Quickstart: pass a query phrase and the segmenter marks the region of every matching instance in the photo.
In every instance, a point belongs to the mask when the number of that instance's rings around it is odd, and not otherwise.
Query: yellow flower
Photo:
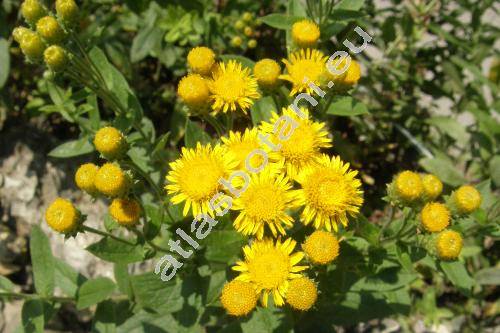
[[[253,105],[255,99],[261,97],[257,90],[257,81],[250,73],[250,69],[242,66],[241,63],[231,60],[228,63],[221,62],[217,68],[212,74],[212,79],[208,82],[210,90],[212,94],[213,103],[212,107],[214,111],[219,112],[221,111],[225,113],[229,111],[235,112],[238,108],[245,112]]]
[[[463,243],[461,235],[457,232],[450,230],[446,230],[441,232],[438,236],[436,240],[436,247],[437,253],[439,258],[443,260],[452,260],[456,259],[459,255],[461,251]]]
[[[302,311],[306,311],[310,309],[315,303],[317,299],[317,288],[314,282],[308,278],[304,277],[299,277],[301,278],[294,279],[290,281],[287,293],[286,294],[286,302],[295,309]]]
[[[70,233],[76,230],[79,224],[81,215],[71,202],[65,199],[61,198],[56,198],[50,205],[47,209],[45,213],[45,218],[48,225],[54,230],[61,233]]]
[[[241,46],[243,41],[241,37],[237,36],[236,36],[231,39],[231,45],[234,47],[239,47]]]
[[[351,62],[344,78],[343,83],[346,85],[350,86],[354,85],[358,82],[361,77],[361,68],[358,62],[351,58]]]
[[[250,39],[248,42],[248,48],[252,49],[256,47],[257,45],[257,40],[255,39]]]
[[[57,14],[57,16],[65,22],[67,23],[71,23],[75,22],[78,16],[78,13],[79,9],[75,2],[72,0],[56,0],[55,6]]]
[[[400,199],[405,202],[411,202],[419,199],[423,193],[424,190],[421,178],[419,175],[411,171],[404,171],[396,176],[394,183],[394,187],[395,193],[398,197]]]
[[[261,148],[261,146],[258,137],[258,132],[257,128],[248,129],[247,127],[244,133],[238,132],[229,131],[229,136],[221,138],[223,145],[235,158],[238,162],[237,169],[242,170],[246,169],[246,160],[249,154],[253,151]],[[263,157],[259,154],[254,154],[250,160],[250,166],[257,169],[261,166],[263,162]]]
[[[450,213],[448,209],[444,204],[432,202],[425,205],[421,212],[421,221],[423,226],[427,231],[432,232],[438,232],[443,230],[449,225],[450,221]]]
[[[75,174],[75,182],[78,188],[87,193],[93,195],[97,194],[97,190],[95,186],[95,180],[99,167],[92,163],[88,163],[81,165],[78,169]]]
[[[64,32],[60,26],[56,19],[50,16],[46,16],[40,19],[39,19],[36,25],[36,29],[40,36],[44,38],[48,43],[59,43],[64,37]]]
[[[112,163],[105,163],[99,170],[96,175],[95,182],[96,189],[101,193],[107,196],[112,197],[121,197],[125,195],[129,188],[130,184],[129,178],[122,169],[118,166]]]
[[[235,28],[238,30],[241,30],[245,27],[245,23],[241,20],[237,20],[235,24]]]
[[[68,60],[65,50],[61,47],[57,45],[50,45],[44,52],[44,60],[47,66],[52,70],[56,72],[63,70],[66,67]]]
[[[288,179],[284,174],[280,174],[280,170],[272,166],[268,166],[262,171],[252,175],[248,186],[239,198],[235,199],[232,209],[241,211],[234,221],[235,229],[245,235],[253,235],[258,239],[263,239],[265,226],[270,229],[274,237],[286,234],[284,227],[293,227],[293,218],[287,213],[287,209],[293,208],[295,205],[296,195]]]
[[[207,107],[209,102],[210,94],[206,80],[202,76],[198,74],[190,74],[182,78],[178,86],[178,90],[177,91],[179,96],[188,107],[193,110],[199,110]]]
[[[439,178],[431,174],[427,174],[423,176],[422,177],[422,182],[424,191],[424,195],[426,199],[430,200],[434,200],[435,199],[441,194],[443,187],[443,185]]]
[[[39,19],[45,15],[46,15],[46,11],[42,4],[39,1],[35,0],[26,0],[22,3],[21,8],[21,13],[25,20],[29,23],[33,25],[35,25]]]
[[[215,54],[210,48],[206,47],[196,47],[191,49],[187,57],[188,65],[194,73],[202,75],[209,75],[215,63]]]
[[[473,187],[469,185],[463,185],[457,190],[452,194],[452,198],[453,202],[457,209],[459,213],[463,214],[467,214],[471,213],[479,208],[481,204],[482,199],[480,193]]]
[[[281,69],[278,63],[271,59],[262,59],[255,64],[253,71],[259,85],[263,88],[270,89],[276,87],[280,82],[279,77],[281,74]]]
[[[275,306],[284,306],[284,298],[288,289],[289,283],[292,279],[301,277],[300,272],[306,270],[308,266],[302,266],[296,265],[302,260],[304,256],[303,252],[296,252],[292,254],[296,245],[295,241],[289,238],[282,242],[276,239],[276,243],[269,239],[253,241],[251,245],[247,245],[243,249],[245,261],[238,261],[232,269],[241,273],[236,280],[252,283],[258,295],[262,296],[261,303],[267,308],[269,294],[272,294]]]
[[[228,314],[235,316],[242,316],[246,315],[252,311],[255,307],[257,302],[257,295],[252,284],[250,283],[237,280],[234,280],[230,282],[225,284],[222,291],[220,299],[223,307],[225,308]]]
[[[104,127],[98,130],[96,134],[93,142],[96,149],[102,156],[109,160],[120,158],[126,151],[128,145],[127,144],[125,137],[122,132],[117,129],[113,127],[107,126],[109,127]]]
[[[302,92],[306,92],[311,95],[313,91],[309,86],[309,82],[313,83],[317,86],[321,86],[324,84],[326,72],[326,63],[327,57],[319,50],[313,50],[308,48],[307,50],[302,49],[289,55],[289,59],[283,59],[284,64],[286,65],[287,73],[279,76],[282,79],[292,83],[292,88],[290,94],[292,96]],[[303,81],[307,78],[306,82]]]
[[[302,48],[314,47],[317,43],[319,39],[320,35],[320,30],[317,24],[310,20],[302,20],[293,24],[292,29],[292,38],[296,45]]]
[[[27,28],[23,27],[19,26],[21,27],[16,27],[13,31],[12,35],[14,40],[18,43],[21,43],[23,36],[28,33],[34,33],[34,32]]]
[[[251,22],[253,20],[253,16],[252,13],[248,12],[244,12],[242,17],[243,21],[247,22]]]
[[[42,57],[45,49],[45,45],[39,35],[35,33],[30,31],[31,32],[25,32],[21,40],[20,45],[22,51],[28,58],[33,59],[38,59]]]
[[[139,204],[136,200],[132,199],[122,199],[118,198],[114,199],[109,207],[109,213],[112,218],[119,224],[123,226],[130,227],[134,225],[138,222],[141,215],[141,208]]]
[[[244,29],[244,33],[247,37],[251,37],[253,33],[253,31],[251,27],[247,26]]]
[[[331,159],[326,155],[322,155],[317,164],[306,167],[299,175],[296,179],[301,186],[299,193],[299,204],[304,205],[304,209],[301,214],[301,219],[303,223],[307,225],[314,221],[313,225],[317,229],[326,228],[327,231],[338,230],[337,224],[341,224],[346,227],[348,223],[348,215],[353,216],[357,215],[362,204],[363,200],[360,180],[356,178],[358,172],[349,170],[349,163],[344,163],[338,156]]]
[[[273,134],[275,124],[281,116],[273,112],[270,122],[262,122],[261,127],[262,131],[270,134],[270,140],[277,144],[282,144],[279,150],[270,152],[269,157],[271,161],[278,163],[281,167],[286,169],[288,177],[295,179],[299,172],[304,168],[314,163],[320,156],[320,149],[331,147],[331,140],[325,127],[325,123],[321,123],[310,120],[308,110],[301,107],[301,112],[305,115],[305,119],[300,117],[290,108],[283,108],[282,115],[293,119],[298,125],[287,140],[280,140],[279,133]],[[285,136],[289,132],[284,131]],[[283,125],[286,130],[287,125]]]
[[[209,144],[202,146],[199,142],[196,147],[193,149],[183,147],[180,158],[170,164],[170,170],[166,177],[169,184],[165,187],[168,193],[174,196],[170,199],[173,204],[184,202],[183,216],[187,216],[191,210],[194,217],[201,213],[206,213],[213,214],[213,211],[209,208],[209,203],[213,196],[223,189],[218,180],[223,177],[227,179],[228,175],[234,170],[238,163],[233,156],[219,145],[213,147]]]
[[[302,247],[304,251],[312,263],[322,265],[327,264],[333,261],[339,254],[339,243],[336,237],[329,232],[318,230],[310,235],[303,244]]]

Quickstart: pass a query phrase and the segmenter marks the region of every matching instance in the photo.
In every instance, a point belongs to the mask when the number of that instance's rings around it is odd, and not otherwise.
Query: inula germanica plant
[[[364,103],[379,86],[367,73],[397,66],[374,57],[366,48],[393,33],[389,16],[383,27],[369,29],[371,5],[362,1],[281,1],[259,2],[189,1],[176,4],[140,1],[123,3],[25,0],[19,10],[24,23],[12,30],[13,48],[26,59],[26,68],[45,71],[30,102],[57,124],[63,119],[72,125],[67,135],[79,135],[51,150],[49,157],[75,159],[69,177],[77,193],[62,190],[44,206],[44,225],[33,227],[30,246],[34,286],[13,287],[8,279],[0,278],[0,299],[25,299],[21,316],[24,332],[54,329],[57,319],[77,312],[83,326],[70,331],[169,332],[332,332],[340,326],[355,330],[354,325],[365,321],[369,331],[383,327],[372,319],[394,318],[403,332],[423,316],[431,331],[443,320],[459,314],[477,332],[497,313],[495,309],[481,312],[482,323],[476,325],[478,309],[494,304],[489,284],[495,284],[497,269],[489,252],[499,234],[497,203],[488,182],[436,162],[444,153],[407,131],[412,122],[394,124],[427,160],[419,161],[412,150],[404,160],[391,155],[373,159],[398,141],[396,137],[378,138],[384,143],[374,147],[367,142],[398,118],[398,100],[389,94],[379,94],[386,104]],[[110,263],[86,278],[59,258],[65,255],[50,250],[86,243],[86,256]],[[417,34],[416,22],[427,24],[431,4],[411,4],[417,6],[407,17],[402,36]],[[393,82],[411,95],[410,82]],[[374,114],[369,111],[384,107],[395,114]],[[440,172],[425,173],[416,167],[417,163]],[[398,44],[381,52],[385,55],[405,46]],[[415,63],[414,74],[424,80],[424,74]],[[455,302],[468,303],[458,311]],[[486,154],[476,147],[471,154]]]

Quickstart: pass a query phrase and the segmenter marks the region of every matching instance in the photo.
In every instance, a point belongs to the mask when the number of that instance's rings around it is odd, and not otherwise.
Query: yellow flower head
[[[40,19],[39,19],[36,25],[36,29],[40,36],[44,38],[48,43],[52,44],[52,43],[56,44],[63,40],[65,36],[63,30],[60,26],[56,19],[50,16],[46,16]]]
[[[473,187],[469,185],[463,185],[457,190],[452,194],[452,198],[453,202],[457,209],[459,213],[463,214],[467,214],[471,213],[479,208],[481,204],[482,199],[480,193]]]
[[[244,67],[238,62],[231,60],[228,63],[221,62],[212,73],[212,79],[208,82],[213,101],[212,108],[216,113],[221,111],[225,113],[229,111],[235,112],[238,108],[245,112],[253,105],[255,99],[259,99],[260,95],[257,90],[257,81],[251,74],[249,68]]]
[[[235,199],[232,209],[241,211],[234,221],[234,225],[237,230],[245,235],[255,235],[257,239],[263,239],[265,226],[271,230],[273,236],[285,235],[285,227],[291,227],[293,224],[293,219],[286,211],[295,206],[296,195],[292,190],[292,186],[287,177],[283,174],[274,166],[269,166],[260,172],[252,175],[248,186],[239,198]]]
[[[33,31],[27,28],[23,27],[20,26],[15,28],[12,33],[13,38],[17,43],[21,43],[23,36],[28,33],[34,33]]]
[[[443,260],[452,260],[456,259],[459,255],[461,251],[463,243],[462,236],[457,232],[450,230],[443,230],[438,236],[436,240],[436,247],[437,253],[439,258]]]
[[[247,22],[251,22],[253,20],[253,16],[252,13],[248,12],[244,12],[242,17],[243,19],[243,21]]]
[[[346,85],[351,86],[357,84],[357,83],[361,77],[361,68],[358,62],[351,58],[351,62],[344,78],[343,83]]]
[[[438,232],[444,229],[449,225],[450,221],[450,213],[447,207],[443,204],[434,202],[430,202],[425,205],[421,212],[421,221],[423,226],[427,231],[432,232]]]
[[[166,187],[168,194],[173,195],[170,201],[174,204],[185,202],[183,211],[183,215],[187,216],[191,210],[194,217],[201,213],[206,213],[213,214],[213,210],[209,208],[209,203],[213,196],[223,189],[219,181],[223,176],[226,180],[230,174],[236,167],[238,163],[231,154],[219,145],[213,147],[209,144],[205,145],[198,143],[195,149],[183,147],[180,158],[170,164],[170,170],[166,177],[168,184]]]
[[[42,4],[37,0],[26,0],[22,3],[21,8],[21,13],[25,20],[29,23],[33,25],[35,25],[39,19],[45,15],[46,15],[46,11]]]
[[[262,88],[271,89],[277,86],[280,82],[279,77],[281,74],[281,69],[278,63],[271,59],[262,59],[255,64],[253,71],[258,83]]]
[[[292,39],[296,45],[302,48],[315,47],[320,37],[320,30],[317,24],[310,20],[302,20],[293,24],[292,29]]]
[[[187,59],[188,65],[193,72],[202,75],[209,75],[215,63],[215,53],[210,48],[206,47],[196,47],[192,49],[188,54]]]
[[[308,278],[304,277],[299,277],[301,278],[294,279],[290,281],[287,293],[286,294],[286,302],[292,307],[297,310],[306,311],[310,309],[315,303],[317,299],[317,289],[316,285],[313,281]]]
[[[60,233],[70,233],[76,230],[78,226],[81,219],[81,216],[79,212],[70,201],[62,198],[56,198],[50,205],[47,209],[45,213],[45,218],[48,225],[54,230]]]
[[[75,174],[75,182],[78,188],[87,193],[93,195],[97,194],[97,190],[95,186],[95,180],[99,167],[92,163],[88,163],[81,165],[78,169]]]
[[[253,34],[253,29],[251,27],[247,26],[244,29],[244,33],[247,37],[251,37]]]
[[[125,137],[123,133],[117,129],[113,127],[107,126],[109,127],[104,127],[98,130],[96,134],[93,142],[96,149],[102,156],[109,160],[120,158],[126,151],[128,145]]]
[[[395,193],[398,197],[400,199],[405,202],[411,202],[419,199],[423,193],[424,190],[421,178],[419,175],[411,171],[403,171],[397,175],[394,181],[394,187]]]
[[[251,39],[249,40],[247,45],[249,49],[253,49],[257,47],[257,40],[255,39]]]
[[[431,174],[427,174],[422,176],[422,182],[424,191],[424,195],[427,200],[433,200],[437,198],[441,193],[443,188],[443,185],[439,178]]]
[[[244,133],[238,132],[229,131],[228,137],[222,137],[223,146],[234,156],[238,163],[237,169],[244,170],[246,167],[246,160],[249,154],[253,151],[261,148],[261,146],[258,137],[258,129],[256,128],[249,129],[247,128]],[[256,154],[251,157],[249,162],[251,167],[258,169],[263,163],[263,159],[260,154]]]
[[[130,181],[128,177],[125,173],[119,166],[112,163],[105,163],[99,170],[96,175],[95,182],[96,189],[101,193],[109,197],[120,197],[124,196],[127,192],[130,185]]]
[[[262,122],[261,127],[262,131],[270,134],[270,140],[277,144],[281,144],[281,148],[277,151],[273,151],[269,153],[270,160],[277,163],[286,170],[288,177],[295,179],[299,172],[303,169],[315,163],[315,160],[319,158],[321,149],[331,147],[331,140],[328,136],[325,123],[315,122],[310,119],[308,110],[301,107],[301,111],[305,116],[305,118],[300,117],[290,108],[283,108],[281,116],[294,120],[296,126],[291,135],[289,129],[291,121],[284,123],[283,120],[279,120],[280,116],[273,111],[270,122]],[[278,132],[274,133],[275,123],[282,124],[284,129],[282,133]],[[286,140],[280,139],[280,134],[288,137]]]
[[[311,95],[313,91],[309,86],[309,82],[311,82],[318,86],[324,85],[326,74],[326,65],[327,57],[319,50],[313,50],[308,48],[290,54],[289,59],[284,59],[283,61],[286,66],[287,73],[279,76],[282,79],[292,83],[292,89],[290,93],[291,96],[302,92],[306,92]]]
[[[317,164],[309,166],[302,171],[297,178],[301,186],[299,192],[299,204],[304,205],[304,209],[301,214],[301,219],[303,223],[307,225],[314,221],[313,225],[317,229],[325,228],[327,231],[338,230],[338,223],[347,226],[348,222],[348,215],[353,216],[358,214],[363,201],[361,186],[361,181],[356,178],[358,172],[349,170],[349,163],[344,163],[338,156],[330,158],[328,155],[322,155]]]
[[[237,280],[251,283],[258,294],[262,296],[262,302],[263,306],[267,307],[269,294],[272,293],[275,306],[283,306],[285,297],[290,281],[301,276],[300,272],[306,270],[308,266],[302,266],[296,265],[302,260],[304,256],[303,252],[296,252],[292,254],[296,246],[296,242],[290,238],[282,242],[278,240],[274,243],[271,239],[257,240],[253,241],[251,245],[247,245],[243,249],[245,261],[238,261],[232,269],[241,273],[236,279]]]
[[[197,74],[190,74],[182,78],[178,86],[178,90],[177,91],[179,96],[182,100],[190,109],[197,110],[203,109],[208,106],[210,96],[210,92],[208,87],[207,82],[201,75]]]
[[[318,230],[310,235],[303,244],[302,247],[304,251],[312,263],[322,265],[327,264],[333,261],[339,254],[339,243],[336,237],[329,232]]]
[[[257,302],[257,295],[253,286],[251,283],[236,280],[230,282],[225,284],[222,291],[220,299],[222,305],[226,310],[228,314],[235,316],[242,316],[246,315],[252,311],[255,307]]]
[[[66,67],[68,60],[65,50],[61,47],[57,45],[50,45],[44,52],[44,60],[48,68],[56,72],[63,70]]]
[[[79,9],[74,0],[56,0],[55,6],[57,14],[57,16],[61,19],[66,23],[71,23],[75,22],[78,16]]]
[[[42,58],[45,48],[45,44],[42,40],[39,35],[33,32],[29,31],[24,33],[20,43],[21,50],[28,58],[33,59],[38,59]]]
[[[112,218],[119,224],[123,226],[130,227],[134,225],[138,222],[141,215],[141,208],[138,202],[133,199],[117,198],[114,199],[109,207],[109,213]]]

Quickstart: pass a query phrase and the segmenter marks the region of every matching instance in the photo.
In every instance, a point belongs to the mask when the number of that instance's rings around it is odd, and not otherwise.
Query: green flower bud
[[[21,13],[25,20],[29,23],[33,25],[35,25],[40,18],[46,15],[46,11],[42,4],[39,1],[35,0],[26,0],[22,3],[21,8]]]
[[[249,22],[252,21],[253,17],[253,15],[249,12],[245,12],[243,15],[243,19],[245,22]]]
[[[56,0],[55,6],[57,14],[58,17],[66,23],[74,23],[78,17],[79,9],[75,2],[72,0]]]
[[[29,59],[33,60],[41,58],[45,49],[45,45],[39,35],[33,32],[25,32],[21,40],[20,46],[22,51]]]
[[[236,37],[233,37],[231,41],[231,45],[234,47],[240,47],[242,44],[242,38],[238,36],[234,36]]]
[[[17,43],[21,43],[23,36],[27,33],[34,33],[34,32],[27,28],[23,27],[20,26],[15,28],[12,33],[13,38]]]
[[[257,45],[257,41],[254,39],[252,39],[248,41],[248,48],[252,49],[256,47]]]
[[[46,16],[38,20],[36,25],[37,31],[41,37],[43,37],[47,42],[51,43],[58,43],[64,39],[65,35],[63,30],[59,24],[56,19],[50,16]]]
[[[65,50],[61,47],[56,45],[52,45],[47,48],[44,53],[44,60],[47,66],[52,70],[56,72],[62,70],[66,67],[68,60]]]
[[[240,20],[236,21],[235,26],[235,27],[237,30],[241,30],[245,27],[245,23],[243,21]]]

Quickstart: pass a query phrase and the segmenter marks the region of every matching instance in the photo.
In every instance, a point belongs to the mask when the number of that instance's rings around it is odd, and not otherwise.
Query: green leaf
[[[49,241],[47,237],[38,225],[34,225],[31,232],[30,241],[30,249],[33,271],[35,288],[40,295],[45,296],[51,296],[53,293],[55,284],[54,280],[55,262],[51,250]]]
[[[130,52],[130,59],[133,63],[141,60],[152,53],[155,49],[159,49],[163,35],[161,29],[153,25],[151,25],[141,30],[136,36],[133,40]]]
[[[474,285],[474,280],[470,276],[465,267],[463,263],[459,261],[441,261],[439,264],[440,267],[452,284],[456,286],[458,290],[466,296],[470,296],[472,288]]]
[[[490,161],[489,165],[491,177],[492,181],[494,182],[498,189],[499,186],[500,188],[500,155],[495,155]]]
[[[476,280],[478,284],[485,285],[500,285],[500,268],[496,267],[491,267],[489,268],[485,268],[479,271],[475,274],[475,280]]]
[[[437,156],[433,158],[424,158],[419,161],[420,165],[428,172],[433,174],[440,178],[443,182],[452,186],[459,186],[465,183],[466,181],[462,174],[449,159],[441,156]]]
[[[292,324],[292,318],[288,317],[284,312],[272,307],[265,308],[261,307],[257,307],[253,312],[250,320],[241,323],[241,328],[244,333],[252,333],[256,332],[263,333],[288,332],[292,332],[291,322]]]
[[[0,88],[3,88],[8,78],[10,70],[10,63],[9,44],[6,39],[2,38],[0,38]]]
[[[362,278],[352,285],[350,291],[375,291],[379,292],[396,290],[407,286],[417,278],[417,275],[402,270],[398,267],[391,267],[393,268],[388,268],[374,275],[367,276]]]
[[[245,242],[245,238],[238,232],[231,230],[215,230],[210,233],[204,241],[204,245],[206,245],[206,251],[205,256],[207,260],[223,263],[232,263],[235,259],[239,257],[241,249]]]
[[[79,139],[67,142],[60,145],[49,152],[48,155],[55,158],[68,158],[88,154],[94,151],[94,147],[89,141],[89,139],[84,137]]]
[[[344,96],[340,97],[335,97],[333,101],[328,108],[326,112],[328,114],[340,116],[354,116],[366,114],[370,114],[366,106],[366,105],[356,100],[349,96]]]
[[[247,67],[251,69],[253,69],[255,65],[255,62],[252,60],[246,57],[239,55],[229,54],[225,54],[227,55],[221,55],[220,58],[224,61],[226,62],[230,60],[234,60],[242,64],[243,67]]]
[[[198,142],[204,144],[210,142],[210,136],[196,123],[188,119],[186,123],[185,136],[184,138],[185,146],[189,148],[195,148]]]
[[[218,297],[219,297],[223,286],[227,280],[226,278],[226,274],[225,270],[221,270],[221,271],[212,272],[210,275],[210,280],[207,292],[206,301],[207,304],[211,304],[216,301]]]
[[[130,280],[133,292],[137,304],[144,308],[153,310],[162,313],[171,313],[181,310],[184,302],[181,294],[182,290],[182,284],[178,281],[170,281],[166,282],[162,281],[158,275],[151,273],[145,273],[145,274],[130,276]]]
[[[283,30],[290,29],[294,23],[304,18],[300,16],[290,16],[283,14],[270,14],[268,15],[260,18],[262,22],[274,28],[275,28]]]
[[[356,11],[361,9],[364,5],[365,0],[342,0],[333,8],[338,9],[339,9]]]
[[[133,293],[129,275],[128,270],[128,265],[126,264],[115,264],[114,267],[114,274],[115,280],[118,286],[118,289],[123,293],[129,296],[130,299],[134,298],[133,297]]]
[[[38,332],[43,333],[44,331],[45,319],[44,304],[42,300],[36,299],[29,299],[24,302],[21,313],[22,325],[24,329],[24,332]]]
[[[133,245],[122,242],[111,238],[105,237],[99,241],[90,245],[85,249],[94,255],[106,261],[117,263],[130,263],[137,262],[143,260],[144,256],[144,251],[141,245]]]
[[[116,286],[113,281],[107,278],[103,277],[99,277],[92,280],[85,281],[79,289],[77,295],[77,309],[80,310],[91,306],[107,299],[115,290]]]
[[[452,138],[461,143],[468,142],[469,136],[465,128],[461,123],[454,119],[447,116],[436,116],[425,120],[425,122],[438,128],[443,132],[448,135]]]
[[[69,265],[63,261],[55,257],[55,281],[57,286],[68,296],[72,297],[76,297],[78,289],[87,279],[86,277],[76,271]]]
[[[12,292],[14,289],[14,284],[7,278],[3,276],[0,276],[0,291]]]
[[[266,96],[261,98],[255,102],[250,111],[253,125],[258,126],[263,121],[269,121],[271,117],[273,110],[275,113],[277,108],[273,100],[270,96]]]
[[[372,223],[363,215],[359,215],[358,220],[359,224],[358,225],[357,230],[360,236],[367,240],[371,245],[378,245],[379,241],[380,229],[379,227]]]
[[[92,327],[92,332],[101,333],[116,333],[116,320],[115,303],[109,300],[102,301],[97,306],[93,320]]]

